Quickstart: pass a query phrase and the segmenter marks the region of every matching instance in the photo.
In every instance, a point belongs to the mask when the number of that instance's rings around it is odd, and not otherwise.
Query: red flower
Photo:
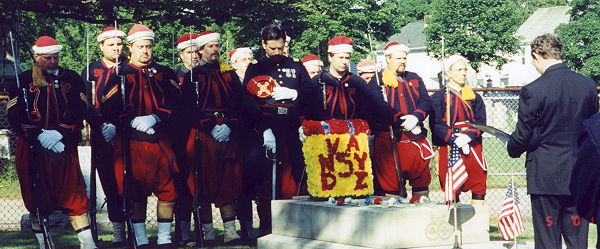
[[[321,134],[325,134],[325,133],[322,126],[320,122],[318,121],[305,120],[302,124],[305,136],[306,135],[307,136]]]
[[[342,206],[344,203],[344,198],[338,198],[336,202],[336,206]]]
[[[380,196],[378,196],[374,198],[373,203],[376,204],[381,204],[383,200]]]
[[[354,128],[356,136],[357,135],[360,133],[367,133],[368,136],[370,133],[369,127],[367,122],[365,120],[359,119],[353,119],[352,121]]]
[[[349,132],[349,128],[347,122],[344,120],[330,120],[326,122],[329,124],[330,128],[330,134],[348,134]]]

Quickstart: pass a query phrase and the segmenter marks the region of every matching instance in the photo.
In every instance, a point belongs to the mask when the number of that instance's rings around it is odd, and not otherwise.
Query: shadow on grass
[[[34,249],[38,248],[38,244],[32,233],[29,233],[17,231],[0,231],[0,248],[23,249]],[[72,232],[51,232],[51,236],[55,244],[56,248],[73,249],[79,249],[79,243],[76,234]],[[223,236],[221,235],[214,241],[207,242],[205,248],[223,249],[227,248],[234,249],[249,249],[256,248],[256,241],[237,241],[231,242],[226,245],[223,244]],[[111,244],[112,234],[108,232],[101,232],[99,235],[99,248],[113,248],[118,249],[127,247],[115,247]],[[150,238],[150,245],[156,245],[156,229],[148,229],[148,235]],[[192,248],[190,247],[178,247],[181,248]]]

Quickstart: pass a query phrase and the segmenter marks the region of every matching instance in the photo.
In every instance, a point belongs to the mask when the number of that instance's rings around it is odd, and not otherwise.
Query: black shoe
[[[124,241],[120,241],[122,242],[111,242],[110,247],[111,248],[127,247],[126,246],[126,242]]]
[[[172,243],[169,243],[165,244],[161,244],[156,246],[156,248],[161,249],[167,249],[178,248]]]

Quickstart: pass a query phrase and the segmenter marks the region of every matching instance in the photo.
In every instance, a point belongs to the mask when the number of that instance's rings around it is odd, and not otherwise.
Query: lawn
[[[0,248],[31,249],[38,249],[37,242],[32,234],[18,231],[2,231],[0,234]],[[79,249],[79,245],[77,237],[73,231],[66,231],[64,232],[52,232],[51,235],[57,248],[72,249]],[[227,245],[223,245],[222,238],[222,230],[217,229],[218,234],[216,242],[207,242],[206,248],[223,249],[223,248],[240,249],[245,249],[256,248],[255,244],[248,242],[239,242]],[[112,233],[101,231],[99,235],[99,248],[121,248],[125,249],[126,247],[111,247]],[[156,244],[156,229],[149,229],[148,234],[150,238],[150,244]]]
[[[16,232],[0,232],[0,248],[32,249],[37,248],[37,243],[31,233]],[[73,232],[60,232],[52,233],[57,248],[70,248],[75,249],[79,248],[76,236]],[[242,249],[247,249],[256,248],[255,244],[243,243],[239,243],[228,245],[213,242],[208,244],[206,248],[213,248],[217,249],[221,248]],[[525,221],[525,233],[518,237],[518,241],[533,241],[533,229],[531,221]],[[112,239],[112,235],[107,232],[102,232],[100,235],[100,248],[111,248],[110,240]],[[595,246],[597,237],[596,229],[596,225],[590,225],[588,240],[588,247],[592,248]],[[490,240],[495,241],[501,240],[500,234],[495,223],[490,225]],[[156,237],[156,230],[151,229],[148,231],[151,243],[155,243]],[[222,241],[222,236],[217,237],[217,239]],[[218,232],[222,234],[222,230]]]

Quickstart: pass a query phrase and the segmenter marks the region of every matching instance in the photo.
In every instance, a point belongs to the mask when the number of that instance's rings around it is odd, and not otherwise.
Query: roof
[[[13,61],[6,59],[4,59],[0,58],[0,78],[4,78],[6,77],[11,78],[15,78],[15,66]],[[17,64],[17,66],[19,74],[25,71],[21,66],[22,65]]]
[[[554,30],[562,23],[568,23],[570,19],[570,16],[568,12],[571,8],[567,6],[558,6],[556,7],[540,8],[533,13],[517,30],[513,36],[519,39],[523,43],[529,43],[537,37],[546,33],[555,34]]]
[[[425,23],[420,21],[412,22],[406,25],[401,29],[400,33],[394,35],[389,38],[388,42],[377,47],[377,50],[383,50],[386,45],[391,42],[396,42],[407,45],[410,49],[425,47],[426,39],[423,31],[425,27]]]

